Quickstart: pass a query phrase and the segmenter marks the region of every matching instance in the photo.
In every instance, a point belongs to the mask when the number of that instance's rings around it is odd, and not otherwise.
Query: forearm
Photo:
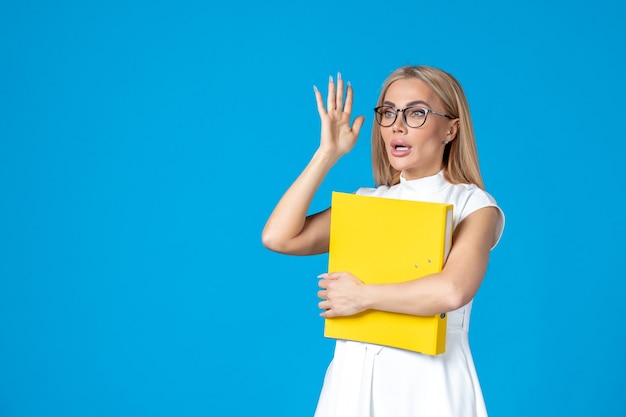
[[[356,117],[351,127],[350,122],[353,93],[351,86],[347,87],[344,104],[344,81],[338,76],[337,86],[330,76],[328,100],[326,109],[321,93],[314,87],[317,106],[322,125],[319,148],[305,169],[280,200],[268,219],[262,233],[263,244],[268,248],[278,252],[297,255],[319,254],[328,251],[330,223],[330,211],[326,210],[312,215],[307,215],[313,198],[327,174],[341,156],[346,154],[353,148],[364,120],[363,116]]]
[[[263,244],[270,249],[280,252],[292,252],[297,249],[294,245],[294,240],[300,235],[305,225],[309,208],[314,196],[327,174],[339,158],[326,154],[319,150],[314,155],[303,171],[281,198],[266,222],[262,235]]]
[[[495,208],[490,207],[481,209],[470,215],[459,225],[455,231],[452,249],[441,272],[402,283],[386,284],[364,284],[361,280],[348,272],[331,272],[323,275],[318,285],[323,289],[317,294],[322,300],[319,304],[323,317],[331,317],[351,315],[366,310],[377,310],[423,316],[428,316],[456,310],[466,304],[474,297],[480,286],[486,272],[498,214]]]
[[[418,315],[432,315],[452,311],[461,307],[466,304],[474,297],[480,286],[486,272],[495,229],[498,216],[497,210],[491,206],[477,211],[466,218],[456,229],[454,239],[453,246],[442,272],[414,280],[402,283],[383,285],[367,285],[361,288],[363,300],[366,309],[372,309]]]
[[[487,268],[489,256],[489,244],[480,245],[466,239],[458,242],[451,252],[443,271],[417,279],[400,283],[373,285],[366,285],[361,288],[363,304],[366,309],[371,309],[402,313],[422,316],[438,314],[456,310],[469,302],[474,297],[482,282]]]
[[[379,310],[400,313],[422,316],[434,315],[451,311],[464,305],[465,298],[461,289],[456,286],[452,280],[443,279],[439,273],[415,280],[393,284],[370,284],[362,287],[363,306],[367,309]]]

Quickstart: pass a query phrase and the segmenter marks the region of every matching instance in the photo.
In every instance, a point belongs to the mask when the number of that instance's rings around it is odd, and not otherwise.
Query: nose
[[[404,118],[404,111],[402,110],[398,110],[397,113],[396,119],[393,124],[392,127],[393,131],[401,131],[405,129],[406,125]]]

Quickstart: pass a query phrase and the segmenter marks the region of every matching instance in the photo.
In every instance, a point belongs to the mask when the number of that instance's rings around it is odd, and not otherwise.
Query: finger
[[[344,87],[344,82],[341,76],[341,73],[338,72],[337,76],[336,101],[336,109],[343,110]]]
[[[343,273],[341,272],[333,272],[324,274],[326,276],[322,277],[327,280],[335,280],[341,277]]]
[[[352,112],[353,96],[353,89],[349,81],[347,84],[345,103],[343,112],[350,113]]]
[[[325,289],[330,289],[331,286],[336,284],[334,283],[342,277],[341,273],[336,275],[330,275],[326,278],[319,281],[318,282],[318,286]]]
[[[320,280],[318,282],[318,286],[322,288],[327,288],[327,280],[329,275],[328,273],[324,273],[317,276]]]
[[[325,300],[324,301],[320,301],[318,304],[318,307],[322,310],[329,310],[331,307],[331,305],[329,301]]]
[[[323,98],[321,93],[315,85],[313,87],[316,100],[316,104],[318,112],[321,116],[325,115],[326,114],[326,110],[324,106]]]
[[[318,298],[325,300],[329,299],[328,298],[327,291],[325,290],[319,290],[317,294]]]
[[[335,84],[333,80],[332,76],[329,76],[328,88],[327,107],[327,111],[334,110],[336,107],[336,103],[335,101],[336,99]]]

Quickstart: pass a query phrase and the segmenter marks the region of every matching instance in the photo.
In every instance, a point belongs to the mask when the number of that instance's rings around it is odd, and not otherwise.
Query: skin
[[[394,124],[389,127],[379,127],[383,138],[390,163],[394,168],[402,172],[404,178],[411,180],[437,174],[441,170],[444,148],[443,142],[453,140],[456,134],[458,126],[458,119],[450,119],[434,114],[428,114],[426,121],[423,126],[416,128],[407,127],[401,113],[399,113]],[[391,84],[386,92],[383,104],[389,105],[399,109],[414,105],[425,107],[432,110],[442,112],[443,106],[439,98],[426,83],[417,79],[400,79]],[[408,153],[397,151],[394,145],[403,145],[409,148]]]
[[[411,281],[395,284],[366,285],[349,272],[333,272],[320,275],[319,292],[321,316],[326,318],[351,315],[370,309],[418,315],[432,315],[457,309],[468,303],[475,295],[485,274],[498,216],[497,208],[487,207],[476,211],[464,219],[455,230],[452,248],[442,272]],[[344,98],[344,82],[339,74],[336,84],[330,77],[328,88],[328,96],[325,104],[321,93],[314,88],[318,111],[322,123],[320,145],[303,171],[281,198],[268,219],[262,234],[262,242],[267,248],[277,252],[295,255],[310,255],[328,252],[330,235],[330,209],[307,216],[310,204],[326,175],[339,159],[354,147],[364,120],[364,116],[357,116],[350,125],[354,89],[348,84]],[[419,128],[408,128],[400,114],[392,126],[384,128],[379,126],[390,162],[408,180],[434,175],[441,169],[445,140],[454,140],[458,127],[458,119],[451,120],[437,115],[429,114],[425,124]],[[404,79],[393,82],[383,100],[400,109],[419,100],[421,106],[437,111],[442,111],[441,101],[425,83],[416,79]],[[398,151],[394,148],[399,143],[409,150]]]

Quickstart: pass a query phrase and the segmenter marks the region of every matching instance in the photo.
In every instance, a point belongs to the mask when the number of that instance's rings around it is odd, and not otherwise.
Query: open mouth
[[[391,150],[394,151],[401,152],[405,152],[410,151],[411,147],[410,144],[401,139],[393,139],[390,143],[389,145]]]

